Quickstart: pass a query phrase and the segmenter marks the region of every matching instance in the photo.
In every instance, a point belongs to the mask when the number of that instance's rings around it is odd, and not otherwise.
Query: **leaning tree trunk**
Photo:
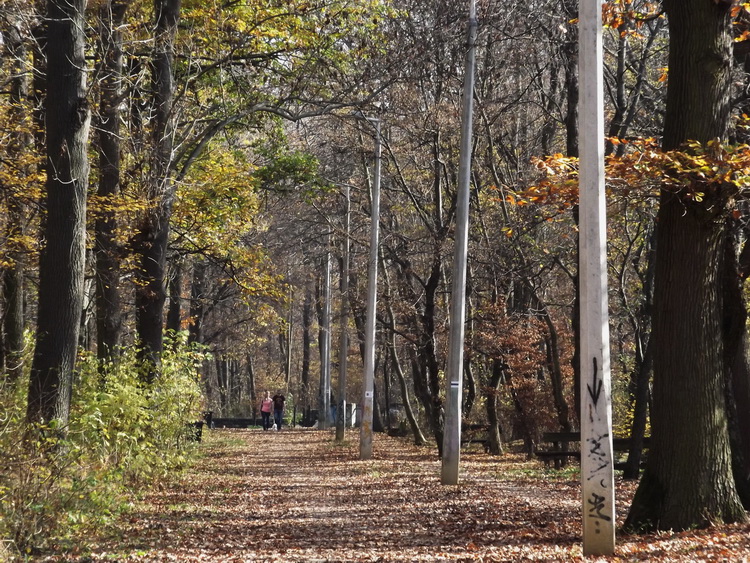
[[[743,521],[747,519],[734,485],[725,404],[725,361],[722,328],[723,314],[720,278],[727,220],[733,194],[728,187],[694,184],[677,194],[668,188],[662,190],[658,218],[653,327],[654,364],[652,426],[652,439],[648,462],[626,522],[626,528],[677,530],[718,522]],[[705,143],[713,139],[726,140],[728,130],[731,59],[731,1],[665,0],[670,26],[669,80],[663,144],[666,150],[676,149],[689,139]],[[703,191],[703,202],[694,201],[689,194]]]
[[[136,293],[136,328],[141,348],[141,357],[150,366],[147,373],[147,380],[152,380],[156,373],[163,347],[164,306],[166,301],[165,278],[167,245],[174,193],[170,172],[172,161],[174,126],[173,104],[174,100],[174,41],[179,20],[181,0],[154,0],[156,23],[155,48],[152,62],[153,72],[153,131],[152,136],[153,150],[148,190],[149,208],[142,220],[134,242],[140,263],[140,280]]]
[[[637,319],[634,315],[632,323],[635,333],[636,346],[635,363],[635,372],[631,375],[630,388],[629,392],[631,397],[633,416],[630,433],[630,441],[627,460],[623,472],[623,478],[628,479],[638,479],[640,475],[640,469],[642,461],[650,400],[650,384],[653,362],[654,350],[651,338],[651,324],[653,297],[655,242],[655,230],[648,236],[647,245],[647,269],[643,278],[643,299]]]
[[[439,364],[437,358],[436,341],[436,297],[441,275],[441,263],[439,257],[435,255],[429,277],[422,287],[424,303],[421,307],[419,298],[415,298],[411,283],[411,275],[402,269],[400,273],[403,279],[400,287],[407,295],[407,300],[414,304],[409,316],[411,328],[417,336],[415,345],[410,347],[410,351],[414,390],[423,407],[435,439],[439,455],[442,455],[443,439],[443,399],[440,394]]]
[[[29,385],[27,416],[29,422],[58,420],[65,426],[69,416],[73,371],[75,364],[82,306],[85,257],[86,197],[89,169],[86,151],[90,119],[89,106],[86,97],[85,29],[84,20],[85,0],[48,0],[47,5],[47,77],[48,95],[45,102],[47,155],[46,210],[43,237],[46,243],[40,256],[37,337]]]
[[[638,479],[640,475],[640,469],[642,461],[648,415],[648,402],[650,391],[649,384],[653,361],[653,346],[649,337],[642,360],[638,365],[636,377],[635,394],[633,405],[633,418],[630,435],[630,441],[627,460],[623,472],[623,479]]]
[[[389,272],[381,254],[381,270],[383,274],[384,290],[384,300],[387,312],[389,325],[387,329],[388,340],[387,347],[387,352],[390,357],[391,364],[399,382],[399,386],[406,416],[414,437],[415,444],[419,446],[426,445],[427,441],[419,425],[418,421],[411,404],[410,395],[403,368],[399,359],[396,344],[396,320],[391,297],[391,285]]]

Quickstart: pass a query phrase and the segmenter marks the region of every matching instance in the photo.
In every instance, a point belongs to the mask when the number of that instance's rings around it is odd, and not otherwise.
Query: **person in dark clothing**
[[[277,394],[272,397],[274,413],[274,419],[276,426],[276,430],[281,430],[285,400],[285,396],[278,390]]]

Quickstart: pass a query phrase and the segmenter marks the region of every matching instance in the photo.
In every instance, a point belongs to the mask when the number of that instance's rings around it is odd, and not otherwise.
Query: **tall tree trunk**
[[[203,343],[203,323],[206,307],[205,305],[207,277],[207,264],[202,260],[197,260],[193,266],[193,272],[191,286],[191,296],[189,312],[191,323],[189,327],[189,343]]]
[[[658,218],[653,327],[652,339],[655,347],[651,446],[647,465],[626,522],[626,528],[682,530],[711,523],[747,520],[734,484],[725,405],[725,362],[722,332],[722,299],[720,279],[727,220],[734,193],[726,186],[719,187],[696,184],[678,194],[668,188],[662,190]],[[670,27],[669,80],[663,142],[665,150],[676,149],[689,139],[705,143],[713,139],[726,140],[728,128],[731,63],[731,2],[696,0],[664,0]],[[696,191],[706,192],[701,203],[681,195]]]
[[[653,303],[653,288],[655,245],[655,233],[653,229],[647,241],[647,270],[643,279],[643,302],[640,308],[639,319],[633,323],[636,342],[635,375],[631,377],[630,394],[633,406],[633,418],[630,435],[631,440],[626,464],[623,473],[624,479],[637,479],[640,475],[640,470],[650,402],[650,383],[653,366],[654,350],[652,344],[650,328]]]
[[[750,247],[746,240],[742,252],[738,255],[739,237],[741,230],[737,220],[730,218],[725,248],[725,259],[722,277],[724,304],[724,332],[725,354],[728,369],[727,378],[727,400],[733,472],[736,486],[744,507],[750,509],[750,363],[748,359],[747,320],[748,315],[743,293],[744,284],[750,271]]]
[[[86,193],[89,169],[86,151],[90,120],[89,105],[87,101],[84,52],[85,40],[84,12],[86,0],[48,0],[46,13],[47,36],[46,52],[48,65],[47,76],[48,91],[54,91],[54,95],[47,95],[45,103],[47,154],[46,215],[43,232],[46,243],[40,256],[37,338],[29,385],[27,416],[28,422],[59,420],[64,426],[68,420],[83,298],[85,246]]]
[[[410,347],[410,356],[415,394],[421,403],[437,444],[438,452],[442,456],[443,420],[443,401],[440,394],[439,366],[436,353],[436,296],[441,277],[441,261],[436,249],[429,277],[422,286],[424,292],[422,297],[416,296],[411,284],[414,283],[409,265],[400,265],[399,272],[401,282],[399,286],[408,302],[413,303],[414,308],[409,317],[411,328],[416,336],[416,344]],[[420,306],[422,299],[424,304]]]
[[[486,408],[489,426],[488,436],[489,440],[489,452],[493,455],[503,455],[502,437],[498,413],[499,399],[499,389],[503,374],[502,365],[499,360],[492,361],[492,372],[490,378],[489,384],[486,389]]]
[[[557,329],[551,317],[546,303],[539,297],[534,288],[527,280],[527,289],[537,315],[543,320],[547,329],[544,336],[547,356],[547,370],[549,374],[553,395],[553,399],[561,431],[568,432],[572,430],[569,414],[569,410],[564,393],[564,380],[559,352],[559,337]]]
[[[427,443],[418,422],[411,404],[409,391],[404,372],[399,359],[396,344],[395,315],[393,309],[391,297],[391,286],[389,273],[381,255],[381,270],[383,274],[384,288],[384,301],[386,305],[388,317],[388,352],[390,356],[391,364],[396,374],[398,380],[405,412],[408,421],[413,433],[415,444],[421,446]]]
[[[576,0],[562,0],[562,7],[567,22],[571,22],[566,27],[566,41],[563,46],[563,55],[565,71],[565,86],[567,94],[567,102],[565,119],[566,139],[566,155],[572,157],[577,157],[579,148],[578,121],[579,90],[578,69],[578,51],[579,47],[578,36],[578,24],[574,23],[578,16],[578,6]]]
[[[567,94],[567,102],[565,119],[566,139],[566,154],[570,157],[577,157],[579,153],[579,136],[578,132],[579,114],[579,98],[578,57],[579,43],[578,24],[566,26],[566,41],[562,49],[565,69],[565,87]],[[573,353],[571,361],[573,373],[574,412],[577,420],[580,420],[580,349],[581,345],[580,336],[580,286],[579,277],[577,270],[573,278],[575,291],[571,314],[571,327],[573,335]],[[578,15],[578,6],[576,0],[562,0],[562,6],[567,22],[576,22]],[[574,205],[572,211],[574,221],[577,226],[579,221],[578,205]],[[579,254],[580,244],[576,239],[576,258]]]
[[[100,41],[102,48],[100,64],[102,68],[99,130],[99,182],[97,194],[104,209],[100,209],[95,222],[97,353],[101,365],[116,357],[121,342],[122,328],[122,317],[120,287],[120,247],[116,240],[117,213],[113,207],[120,192],[121,153],[120,110],[122,91],[123,60],[121,28],[128,2],[110,0],[103,3],[100,9]]]
[[[2,293],[4,308],[2,342],[2,360],[1,365],[5,368],[9,381],[16,382],[22,373],[24,318],[24,287],[25,255],[22,242],[25,231],[25,210],[20,198],[14,192],[15,186],[3,186],[3,191],[8,193],[8,217],[6,231],[6,240],[8,264],[2,270]],[[29,94],[29,85],[27,75],[28,56],[25,40],[19,25],[14,25],[8,22],[8,29],[2,30],[7,39],[6,46],[11,62],[10,100],[13,119],[19,123],[28,123],[28,116],[23,105]],[[30,132],[21,130],[13,136],[8,152],[12,155],[21,155],[25,152],[33,149],[33,137]]]
[[[467,351],[464,356],[463,366],[466,391],[461,411],[462,415],[465,419],[469,418],[476,399],[476,380],[474,374],[472,361],[473,357],[471,351],[473,347],[472,343],[474,338],[474,324],[473,320],[474,314],[472,294],[473,296],[473,269],[469,266],[467,283],[466,300],[466,334],[465,339]]]
[[[310,405],[310,372],[311,350],[311,335],[312,319],[313,295],[308,283],[305,288],[305,293],[302,314],[302,356],[301,379],[301,396],[303,401],[302,405],[306,410]]]
[[[148,191],[149,208],[141,222],[135,244],[140,263],[140,281],[136,293],[136,327],[143,360],[149,365],[146,379],[150,380],[155,377],[163,348],[164,306],[166,300],[165,281],[166,258],[170,219],[173,205],[174,191],[170,172],[172,161],[174,126],[173,104],[174,100],[174,41],[179,20],[181,0],[154,0],[156,30],[153,60],[153,123],[151,164]]]
[[[253,363],[253,358],[249,353],[246,358],[248,378],[248,384],[251,406],[252,404],[252,416],[254,420],[256,418],[259,410],[258,396],[256,386],[255,373]]]
[[[183,278],[183,259],[177,259],[172,262],[172,271],[168,281],[169,297],[169,302],[166,327],[168,331],[175,333],[181,331],[182,319],[182,300]]]
[[[641,362],[639,363],[636,378],[635,393],[633,411],[633,419],[630,436],[630,443],[627,461],[623,473],[624,479],[637,479],[640,475],[640,469],[646,428],[648,416],[648,408],[650,392],[649,383],[653,365],[653,347],[650,336]]]

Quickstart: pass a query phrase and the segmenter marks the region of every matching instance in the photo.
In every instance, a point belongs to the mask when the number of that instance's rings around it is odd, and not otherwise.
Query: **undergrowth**
[[[28,370],[17,382],[0,382],[0,560],[10,560],[40,553],[47,549],[85,548],[85,538],[94,530],[99,529],[129,507],[134,492],[164,480],[187,466],[196,455],[195,443],[191,441],[192,422],[200,418],[203,403],[198,378],[198,368],[205,355],[187,344],[182,336],[165,348],[158,376],[152,384],[146,385],[134,349],[123,350],[118,361],[101,367],[93,355],[83,352],[78,363],[68,425],[59,429],[54,423],[32,428],[25,423]]]

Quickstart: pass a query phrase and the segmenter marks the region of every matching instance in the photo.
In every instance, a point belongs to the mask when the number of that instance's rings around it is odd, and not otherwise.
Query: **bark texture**
[[[63,426],[67,423],[70,407],[70,398],[83,301],[86,201],[89,168],[86,151],[90,119],[89,105],[86,99],[84,13],[86,0],[48,0],[46,13],[47,42],[46,46],[48,91],[55,93],[45,100],[47,161],[46,200],[46,218],[43,228],[45,244],[41,254],[39,270],[39,294],[37,338],[29,385],[27,416],[29,422],[58,420]]]
[[[713,523],[742,521],[746,518],[733,481],[724,395],[725,360],[722,333],[722,299],[720,277],[728,211],[732,195],[730,188],[693,185],[690,190],[706,192],[702,203],[667,189],[662,190],[658,219],[653,328],[654,362],[652,443],[647,466],[626,522],[626,528],[643,529],[681,530]],[[731,56],[729,4],[697,0],[665,0],[670,29],[669,81],[663,148],[676,149],[689,139],[704,142],[714,139],[725,140],[728,126]]]
[[[136,296],[136,327],[142,350],[142,358],[154,367],[150,372],[150,379],[155,376],[163,346],[164,308],[166,297],[165,278],[167,247],[174,192],[170,172],[172,164],[174,125],[174,41],[180,14],[181,0],[155,0],[156,27],[155,46],[153,61],[153,150],[148,190],[149,210],[143,219],[135,243],[140,262],[140,281]]]
[[[121,102],[123,65],[122,40],[121,27],[128,3],[111,0],[101,5],[100,12],[102,53],[100,64],[102,68],[100,111],[98,130],[100,176],[97,195],[108,206],[98,213],[95,225],[96,289],[97,353],[100,362],[104,363],[116,357],[121,342],[122,326],[122,317],[120,289],[120,261],[121,250],[116,240],[117,219],[115,210],[111,207],[120,192],[121,146],[119,106]]]
[[[6,249],[8,265],[3,268],[2,277],[2,296],[4,311],[2,325],[3,331],[2,364],[6,371],[9,381],[16,382],[22,374],[24,318],[24,288],[25,256],[22,240],[25,233],[26,210],[18,194],[13,192],[19,188],[11,185],[0,185],[0,189],[7,194],[8,213],[6,231]],[[27,110],[24,106],[24,101],[29,97],[29,81],[26,75],[28,56],[26,45],[28,38],[24,36],[20,23],[10,16],[2,31],[6,39],[6,53],[11,62],[10,98],[11,110],[14,119],[21,123],[26,119]],[[12,155],[20,155],[29,150],[33,150],[33,137],[30,131],[21,131],[12,136],[8,152]]]

